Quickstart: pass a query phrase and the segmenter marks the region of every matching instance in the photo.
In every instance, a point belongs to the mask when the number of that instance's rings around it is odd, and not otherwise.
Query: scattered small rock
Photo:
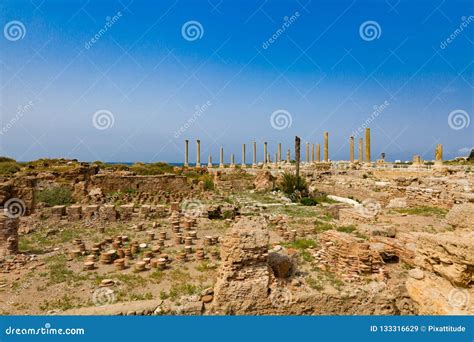
[[[416,268],[408,271],[408,275],[413,278],[419,280],[423,279],[424,277],[424,272],[421,270],[417,268]]]

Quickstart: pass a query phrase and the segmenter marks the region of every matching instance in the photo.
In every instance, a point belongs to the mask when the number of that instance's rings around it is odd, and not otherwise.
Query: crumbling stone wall
[[[214,184],[216,189],[227,193],[236,192],[247,190],[253,188],[253,183],[254,176],[250,174],[243,170],[236,169],[220,170],[214,170],[210,169],[210,173],[214,175]]]
[[[0,258],[8,255],[18,254],[18,231],[19,219],[15,217],[10,217],[0,212]]]
[[[167,191],[169,192],[190,190],[192,187],[187,181],[186,177],[172,174],[145,176],[135,176],[108,174],[99,174],[92,177],[91,178],[88,188],[92,188],[96,187],[101,188],[104,193],[130,189],[147,192],[160,191]]]
[[[268,300],[270,284],[273,276],[272,271],[268,263],[268,252],[269,234],[263,223],[245,218],[237,222],[223,240],[221,250],[221,256],[222,262],[218,279],[214,289],[214,310],[223,314],[243,314],[263,310],[269,306]]]
[[[338,272],[342,278],[351,281],[355,281],[359,279],[361,275],[383,273],[383,268],[384,262],[378,251],[370,249],[370,243],[361,239],[346,233],[331,230],[322,233],[318,235],[318,240],[321,246],[315,257],[323,265]]]

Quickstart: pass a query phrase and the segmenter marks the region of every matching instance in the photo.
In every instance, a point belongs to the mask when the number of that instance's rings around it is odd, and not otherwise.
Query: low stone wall
[[[168,216],[169,212],[168,208],[164,205],[145,205],[135,206],[134,203],[117,206],[110,204],[99,205],[95,204],[89,205],[69,205],[71,206],[60,205],[48,208],[40,212],[43,217],[51,219],[55,221],[66,220],[66,219],[70,222],[84,220],[89,223],[96,221],[116,222],[117,221],[128,221],[134,218],[146,219],[153,217],[164,217]]]
[[[159,191],[166,191],[170,192],[177,191],[184,191],[193,189],[189,183],[188,184],[186,177],[171,174],[148,176],[125,176],[110,174],[99,174],[91,177],[89,187],[90,188],[96,187],[101,188],[104,193],[128,190],[132,190],[148,192]]]

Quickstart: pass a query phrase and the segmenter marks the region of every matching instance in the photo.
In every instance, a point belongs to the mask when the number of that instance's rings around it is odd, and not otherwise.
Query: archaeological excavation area
[[[196,145],[196,163],[190,163],[187,140],[183,166],[174,166],[163,163],[123,165],[60,159],[44,159],[26,163],[4,160],[0,177],[0,273],[0,311],[2,315],[370,315],[474,315],[474,165],[472,161],[452,162],[442,160],[442,145],[435,146],[434,162],[426,162],[416,155],[411,163],[389,163],[382,159],[372,162],[370,152],[370,133],[367,129],[364,139],[358,141],[358,157],[354,151],[354,136],[349,139],[349,161],[331,161],[329,154],[328,133],[324,135],[323,154],[319,144],[296,143],[283,159],[281,143],[271,158],[268,143],[263,144],[263,153],[252,143],[252,163],[247,163],[245,144],[238,163],[232,153],[227,161],[222,148],[216,165],[208,155],[208,163],[201,163],[200,140]]]

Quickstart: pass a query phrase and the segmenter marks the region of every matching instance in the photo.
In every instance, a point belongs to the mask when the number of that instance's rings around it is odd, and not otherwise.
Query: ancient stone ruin
[[[283,145],[263,143],[260,150],[255,141],[251,143],[252,164],[248,163],[246,143],[242,145],[241,155],[220,149],[218,164],[203,164],[201,158],[201,140],[196,141],[196,164],[189,161],[189,141],[185,142],[184,166],[161,165],[165,171],[143,164],[119,167],[68,161],[39,161],[19,167],[20,171],[1,179],[0,186],[0,269],[2,276],[1,312],[8,314],[37,314],[208,315],[272,314],[291,315],[348,314],[473,314],[474,282],[473,238],[474,206],[474,176],[467,161],[456,163],[443,161],[443,146],[437,144],[432,162],[417,156],[409,163],[388,163],[384,157],[372,162],[370,132],[367,128],[363,137],[359,137],[357,156],[354,136],[349,137],[348,161],[335,161],[330,158],[329,132],[324,132],[322,144],[295,140],[295,149],[282,158]],[[295,182],[296,173],[302,178],[303,189],[294,190],[284,184],[285,179]],[[18,210],[12,212],[9,204],[15,202]]]

